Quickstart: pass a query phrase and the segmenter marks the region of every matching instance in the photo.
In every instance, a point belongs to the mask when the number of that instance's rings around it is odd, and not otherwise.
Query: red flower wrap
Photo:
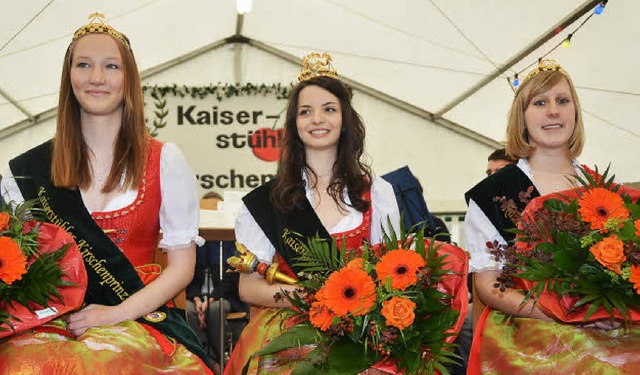
[[[439,246],[437,250],[437,255],[441,256],[446,254],[445,264],[443,268],[453,273],[448,275],[438,285],[438,290],[454,296],[451,302],[451,308],[459,311],[458,320],[451,330],[452,336],[449,336],[446,341],[451,343],[455,340],[463,325],[467,315],[469,306],[467,281],[468,273],[468,257],[467,253],[455,245],[438,241],[435,241],[435,247]],[[390,374],[394,374],[398,373],[394,362],[385,360],[373,366],[373,368]],[[431,239],[425,239],[424,242],[427,249],[430,245]]]
[[[14,301],[13,307],[0,304],[0,309],[5,310],[12,315],[18,317],[20,321],[11,321],[17,333],[43,324],[61,315],[80,307],[83,303],[87,284],[87,277],[82,257],[78,248],[71,235],[59,226],[48,223],[42,223],[39,229],[38,237],[39,251],[43,253],[49,253],[57,250],[66,244],[71,243],[66,255],[59,262],[62,271],[66,274],[62,279],[77,285],[65,287],[58,289],[64,302],[56,301],[49,301],[49,307],[57,309],[56,313],[47,314],[39,317],[37,313],[31,311]],[[15,334],[11,330],[0,331],[0,339]],[[31,228],[39,223],[27,222],[24,228]],[[32,306],[35,312],[43,310],[41,306]]]
[[[557,319],[566,322],[583,322],[586,314],[586,306],[575,311],[570,311],[573,306],[580,300],[580,297],[565,296],[560,298],[554,293],[550,293],[545,289],[538,299],[538,305],[548,313]],[[533,218],[537,210],[541,209],[545,200],[554,198],[564,200],[563,197],[574,199],[578,197],[578,191],[584,191],[584,187],[578,190],[574,189],[567,190],[560,192],[535,198],[528,204],[523,213],[524,218]],[[600,307],[596,312],[589,317],[586,322],[595,321],[611,317],[610,313],[605,310],[604,307]],[[640,198],[640,190],[622,186],[621,185],[618,194],[626,194],[630,196],[634,202]],[[518,279],[527,290],[531,290],[536,284],[536,282],[522,279]],[[640,321],[640,310],[630,309],[632,321]],[[616,311],[615,317],[624,318]],[[527,243],[519,243],[519,246],[525,247]]]

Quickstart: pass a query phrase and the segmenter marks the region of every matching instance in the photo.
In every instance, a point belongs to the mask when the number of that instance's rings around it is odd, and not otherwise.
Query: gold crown
[[[524,81],[526,81],[537,74],[544,71],[557,71],[568,77],[570,76],[568,74],[556,60],[550,59],[546,60],[540,60],[537,67],[528,73]]]
[[[332,58],[328,53],[312,53],[302,58],[302,70],[297,79],[301,82],[317,76],[326,76],[334,78],[338,78],[338,74],[331,64]]]
[[[107,34],[117,39],[123,43],[130,50],[130,46],[125,36],[106,23],[104,23],[105,16],[102,14],[97,12],[92,14],[87,17],[90,19],[89,23],[81,27],[74,33],[71,44],[72,46],[76,40],[85,35],[95,33],[100,33]]]

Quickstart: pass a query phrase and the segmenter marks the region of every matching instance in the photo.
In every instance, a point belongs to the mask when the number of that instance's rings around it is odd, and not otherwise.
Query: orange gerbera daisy
[[[629,280],[633,285],[633,286],[636,291],[636,293],[640,294],[640,266],[635,265],[630,267],[631,274]]]
[[[27,273],[27,259],[20,249],[17,243],[8,237],[4,236],[0,236],[0,279],[7,284],[10,285],[15,281],[21,279],[23,275]]]
[[[379,280],[384,282],[387,277],[391,277],[391,286],[395,289],[404,290],[409,286],[413,284],[417,281],[417,273],[420,268],[426,265],[425,259],[414,251],[399,249],[390,251],[382,257],[376,267],[376,272]]]
[[[343,268],[338,271],[333,272],[325,282],[323,295],[325,299],[325,305],[331,309],[336,315],[342,317],[349,313],[355,316],[364,315],[369,312],[375,303],[376,297],[375,285],[371,277],[365,271],[358,269],[353,269]]]
[[[634,225],[636,230],[635,233],[636,236],[640,237],[640,219],[634,221]]]
[[[309,319],[313,326],[318,328],[323,331],[325,331],[332,325],[333,319],[336,315],[325,305],[325,300],[323,296],[324,289],[320,289],[316,294],[317,301],[313,302],[311,307],[309,311]]]
[[[578,211],[584,221],[591,223],[591,229],[603,229],[607,221],[613,218],[621,219],[625,219],[629,217],[629,210],[624,206],[624,202],[619,195],[603,188],[594,188],[583,194],[578,201],[579,208]]]
[[[364,260],[361,258],[355,258],[349,262],[346,266],[346,268],[351,269],[361,269],[361,271],[364,267]]]
[[[4,212],[0,212],[0,231],[2,231],[8,229],[9,225],[8,224],[10,219],[10,215],[8,213]]]

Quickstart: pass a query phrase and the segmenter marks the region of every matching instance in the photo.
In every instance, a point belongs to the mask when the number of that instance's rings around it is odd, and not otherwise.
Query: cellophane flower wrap
[[[504,212],[511,217],[518,217],[516,242],[508,246],[491,243],[487,244],[497,258],[503,260],[505,264],[495,286],[502,289],[523,286],[527,294],[525,301],[531,298],[541,306],[545,312],[564,322],[588,322],[612,318],[623,319],[627,324],[632,321],[640,321],[640,191],[613,183],[614,177],[607,178],[609,167],[601,176],[596,168],[595,172],[581,168],[581,176],[575,176],[582,186],[531,200],[521,215],[513,211],[514,203],[502,201]],[[530,191],[520,195],[520,200],[527,201]]]
[[[468,309],[467,283],[467,256],[461,249],[453,245],[424,238],[422,234],[406,235],[403,230],[399,240],[394,233],[385,237],[385,243],[375,246],[363,246],[357,254],[337,247],[336,243],[316,238],[311,238],[298,258],[298,263],[304,270],[300,277],[300,288],[293,292],[275,296],[288,299],[294,307],[281,312],[289,317],[287,331],[264,347],[256,355],[267,355],[286,349],[315,343],[315,349],[293,370],[293,374],[355,374],[372,367],[384,372],[414,374],[448,373],[443,364],[456,362],[452,343],[460,329]]]
[[[16,205],[2,202],[0,213],[0,338],[41,325],[64,313],[77,308],[82,305],[87,284],[87,278],[81,255],[71,235],[59,226],[33,219],[39,216],[39,211],[35,206],[35,201],[29,201]]]

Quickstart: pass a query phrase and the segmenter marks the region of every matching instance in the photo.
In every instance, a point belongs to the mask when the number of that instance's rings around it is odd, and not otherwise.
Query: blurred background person
[[[220,251],[222,251],[223,262],[225,271],[229,269],[226,260],[235,253],[235,243],[231,241],[208,241],[203,245],[196,248],[196,262],[193,279],[186,289],[187,321],[198,337],[214,363],[212,368],[215,374],[221,374],[220,358],[226,348],[220,346],[221,341],[226,343],[227,334],[231,333],[235,343],[246,323],[249,307],[240,300],[238,290],[239,274],[230,272],[224,272],[221,280],[220,273]],[[210,210],[218,210],[218,203],[223,201],[222,196],[214,191],[209,191],[202,198],[200,202],[201,209]],[[230,324],[227,318],[228,314],[233,312],[244,313],[239,315],[238,324]],[[221,326],[221,313],[224,317]]]
[[[500,169],[509,164],[517,162],[517,159],[512,157],[507,154],[505,148],[501,148],[494,151],[488,157],[488,161],[486,173],[488,177],[489,176],[495,173]]]

